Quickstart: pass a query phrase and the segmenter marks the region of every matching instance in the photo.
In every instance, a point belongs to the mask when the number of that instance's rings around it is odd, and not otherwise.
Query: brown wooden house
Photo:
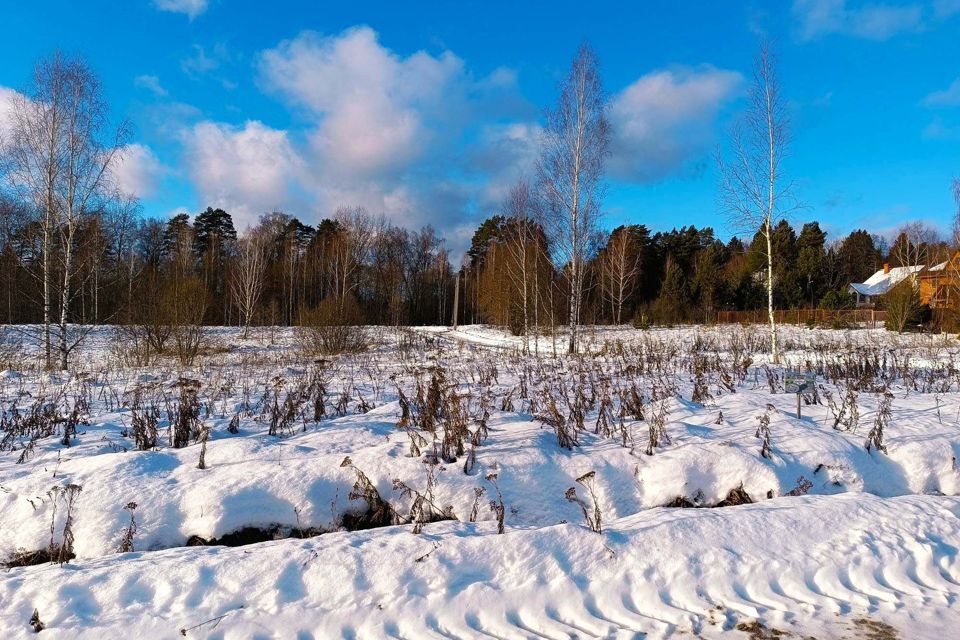
[[[948,260],[923,270],[918,277],[921,303],[928,305],[933,309],[945,309],[955,305],[960,294],[960,251],[956,251]]]

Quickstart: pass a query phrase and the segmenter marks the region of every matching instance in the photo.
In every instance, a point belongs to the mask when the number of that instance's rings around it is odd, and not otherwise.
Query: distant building
[[[862,283],[850,283],[849,288],[856,296],[856,307],[873,307],[884,296],[909,277],[924,270],[924,265],[919,265],[891,268],[889,264],[884,264],[883,268],[872,275]]]
[[[919,277],[921,302],[928,305],[933,309],[944,309],[950,307],[960,293],[960,251],[953,253],[949,260],[933,266],[921,273]]]

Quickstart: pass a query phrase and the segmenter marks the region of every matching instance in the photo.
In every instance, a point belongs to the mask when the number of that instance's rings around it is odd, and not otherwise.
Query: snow
[[[417,537],[401,527],[365,532],[328,534],[315,539],[266,542],[251,548],[209,548],[136,553],[93,560],[75,567],[42,566],[4,576],[4,624],[14,633],[37,607],[61,638],[119,637],[135,630],[138,637],[167,637],[223,615],[223,619],[190,631],[187,637],[254,638],[616,637],[718,636],[758,617],[768,626],[801,636],[859,637],[863,618],[894,626],[907,638],[935,638],[956,624],[960,499],[917,496],[889,499],[848,494],[832,497],[781,498],[762,504],[708,511],[653,509],[615,520],[600,537],[577,524],[558,524],[497,535],[490,523],[437,523]]]
[[[866,357],[884,358],[894,396],[882,453],[863,446],[883,394],[865,389],[858,396],[859,426],[849,431],[833,428],[833,411],[825,403],[805,405],[798,419],[795,394],[770,393],[763,327],[676,328],[650,331],[590,328],[582,357],[552,356],[552,339],[541,337],[535,346],[545,357],[523,355],[524,341],[489,326],[378,332],[372,351],[332,358],[322,373],[328,389],[325,418],[317,422],[308,406],[280,436],[268,436],[269,389],[291,390],[318,372],[316,358],[297,354],[290,330],[269,328],[242,341],[235,329],[215,329],[221,348],[188,369],[167,361],[145,370],[117,365],[112,329],[96,328],[85,343],[76,372],[47,374],[26,368],[0,376],[0,406],[7,416],[42,400],[69,406],[88,398],[87,421],[67,448],[56,435],[38,440],[22,464],[24,440],[0,454],[0,559],[43,548],[62,531],[65,504],[48,493],[53,486],[80,485],[74,508],[74,561],[9,569],[0,574],[0,637],[32,637],[28,622],[35,608],[52,638],[161,637],[267,638],[390,637],[661,637],[747,635],[753,623],[804,637],[859,637],[888,624],[900,638],[937,638],[960,621],[960,471],[960,391],[953,367],[960,345],[943,336],[899,336],[880,330],[829,331],[782,327],[786,366],[826,368]],[[522,386],[555,387],[586,375],[602,386],[635,378],[651,385],[659,374],[638,377],[622,368],[650,357],[666,345],[676,348],[675,394],[666,399],[668,441],[646,456],[647,421],[625,419],[626,438],[593,433],[597,412],[592,410],[573,450],[559,448],[554,431],[532,415]],[[434,366],[441,367],[473,417],[479,416],[481,396],[493,397],[487,440],[476,449],[476,466],[465,473],[465,456],[432,466],[429,455],[410,456],[410,437],[396,426],[401,414],[397,384],[411,400]],[[363,471],[400,515],[410,513],[412,498],[394,486],[395,478],[422,493],[436,477],[432,502],[452,509],[458,520],[427,523],[417,535],[410,523],[355,532],[342,529],[342,515],[364,511],[364,500],[350,500],[355,468]],[[174,449],[166,439],[167,407],[177,402],[181,377],[201,380],[201,419],[210,430],[205,469],[198,469],[200,443]],[[731,362],[737,352],[753,360],[732,394],[711,373],[706,401],[692,402],[691,349]],[[155,451],[136,451],[129,431],[135,395],[158,401],[162,435]],[[235,547],[185,547],[191,536],[212,540],[248,527],[278,527],[285,536],[304,530],[328,531],[315,537],[282,539]],[[578,505],[563,498],[569,486],[590,503],[590,492],[577,479],[592,470],[603,532],[590,532]],[[755,503],[721,508],[683,509],[664,507],[679,499],[709,507],[741,488]],[[763,413],[770,415],[772,456],[764,459],[756,429]],[[498,489],[504,497],[506,534],[500,535],[489,503]],[[134,552],[117,552],[135,502]],[[817,383],[838,404],[846,389],[821,373]],[[341,416],[334,407],[347,389],[350,402]],[[25,364],[36,357],[36,345],[25,341]],[[239,433],[228,432],[232,417],[239,414]]]

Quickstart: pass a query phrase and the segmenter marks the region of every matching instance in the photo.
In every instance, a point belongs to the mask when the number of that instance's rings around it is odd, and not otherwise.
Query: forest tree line
[[[206,325],[295,325],[303,314],[329,298],[339,301],[349,322],[388,325],[433,325],[453,322],[454,288],[459,277],[458,321],[502,325],[522,334],[526,298],[527,331],[546,331],[567,322],[567,294],[562,273],[553,265],[551,244],[540,223],[505,209],[480,223],[461,264],[452,264],[444,240],[430,226],[411,232],[357,208],[342,208],[312,227],[286,212],[265,213],[256,225],[238,234],[230,213],[218,208],[162,220],[142,217],[135,201],[121,200],[84,217],[76,232],[67,318],[79,324],[132,323],[180,312]],[[712,322],[719,310],[754,310],[765,306],[764,249],[760,238],[720,240],[712,228],[685,227],[655,232],[639,224],[622,226],[592,239],[586,269],[584,322],[596,324]],[[831,242],[817,221],[795,227],[783,220],[774,228],[773,241],[776,256],[774,297],[776,308],[851,308],[855,301],[846,289],[850,282],[862,282],[886,263],[896,267],[919,258],[932,263],[947,259],[951,246],[930,231],[917,247],[906,229],[892,243],[861,228]],[[0,202],[0,297],[4,324],[41,323],[43,315],[42,270],[45,257],[56,266],[53,282],[61,283],[63,250],[55,243],[47,257],[42,249],[42,226],[30,208],[7,197]],[[178,310],[188,299],[193,310]],[[54,299],[63,298],[58,286]]]

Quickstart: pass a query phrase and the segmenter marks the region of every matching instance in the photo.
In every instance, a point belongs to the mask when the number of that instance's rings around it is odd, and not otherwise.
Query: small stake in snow
[[[796,414],[798,419],[802,417],[801,412],[801,394],[808,389],[814,382],[812,375],[790,374],[786,374],[784,382],[784,391],[788,393],[795,393],[797,397],[797,409]]]

